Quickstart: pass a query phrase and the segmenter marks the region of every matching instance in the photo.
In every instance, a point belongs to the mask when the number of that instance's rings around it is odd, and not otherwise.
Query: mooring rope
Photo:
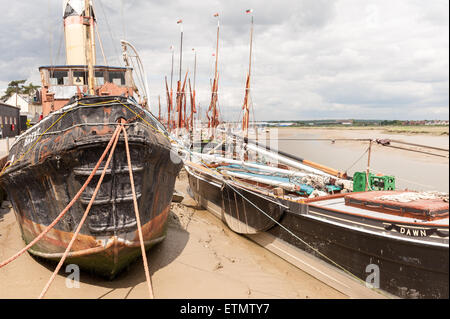
[[[100,165],[103,161],[105,157],[112,145],[115,138],[120,132],[120,127],[118,126],[114,132],[107,146],[104,151],[93,170],[89,176],[86,181],[72,200],[63,210],[58,216],[51,224],[47,226],[45,230],[40,234],[21,250],[13,256],[8,259],[0,264],[0,268],[8,264],[13,261],[20,256],[45,236],[59,221],[63,217],[79,198],[86,188],[94,176]]]
[[[130,154],[127,134],[125,128],[121,125],[124,135],[126,152],[129,172],[130,181],[133,198],[134,208],[138,230],[139,237],[142,257],[143,261],[148,290],[150,298],[153,299],[154,297],[151,280],[149,273],[148,265],[143,237],[137,200],[134,183],[134,179],[132,169]]]
[[[62,266],[76,239],[86,219],[96,197],[101,185],[114,153],[120,135],[120,131],[113,136],[112,140],[114,140],[112,148],[97,184],[97,185],[87,207],[81,220],[76,230],[63,255],[53,273],[51,277],[42,291],[38,299],[42,299],[45,295],[54,279]],[[123,128],[119,124],[118,128]]]
[[[263,210],[257,206],[250,200],[243,195],[224,178],[222,180],[224,184],[228,185],[234,191],[245,200],[253,206],[259,211],[292,236],[301,242],[309,248],[344,272],[362,284],[366,284],[366,282],[349,271],[344,267],[339,264],[309,244],[294,233],[290,230],[284,226],[268,214]],[[391,297],[378,288],[368,288],[375,291],[388,298],[392,298]],[[200,157],[201,164],[208,170],[213,172],[213,169],[206,164]],[[215,171],[222,176],[226,176],[221,172],[220,172],[218,168],[214,168]],[[229,176],[233,181],[238,182],[233,176]],[[190,156],[196,156],[189,150],[187,151],[192,155]]]
[[[120,130],[124,133],[126,152],[133,198],[134,207],[136,218],[144,267],[150,298],[154,297],[145,249],[141,224],[135,189],[134,180],[132,169],[127,132],[122,122],[115,130],[107,146],[90,175],[76,195],[51,224],[46,227],[44,231],[35,238],[27,245],[16,254],[0,264],[0,268],[15,260],[33,246],[40,240],[59,222],[78,199],[84,191],[94,176],[109,150],[111,149],[110,153],[95,190],[82,218],[74,234],[56,268],[40,295],[39,299],[43,298],[47,292],[68,255],[87,217],[98,192],[113,155],[115,149],[120,135]],[[143,121],[147,125],[170,140],[173,140],[162,131],[151,124],[133,110],[119,100],[108,101],[90,104],[78,103],[81,105],[87,106],[96,105],[102,105],[117,102],[128,109]],[[12,164],[8,161],[4,166],[0,173],[0,177],[8,167],[14,164],[26,155],[30,150],[34,148],[45,133],[49,130],[65,116],[70,111],[68,110],[61,115],[50,127],[43,132],[26,152]]]
[[[449,158],[449,156],[448,155],[444,155],[428,152],[424,151],[416,150],[413,149],[396,146],[390,145],[382,145],[382,146],[391,148],[403,150],[413,152],[429,155],[440,157]]]
[[[370,147],[368,147],[356,161],[349,167],[345,170],[345,173],[349,172],[347,171],[354,167],[354,165],[355,165],[363,158],[365,154],[369,151]]]
[[[226,181],[224,179],[224,183],[228,185],[232,189],[245,200],[248,202],[258,210],[292,236],[301,242],[309,248],[330,262],[340,269],[359,282],[363,284],[367,283],[361,279],[333,260],[303,240],[290,230],[284,226],[272,217],[257,206],[243,195],[235,188]],[[386,297],[391,298],[386,294],[380,290],[376,288],[369,288],[385,296]]]

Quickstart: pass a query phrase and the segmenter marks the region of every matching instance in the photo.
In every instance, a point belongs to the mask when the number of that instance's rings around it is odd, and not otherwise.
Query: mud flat
[[[155,297],[160,298],[298,298],[346,298],[348,297],[304,272],[248,239],[234,233],[208,212],[197,207],[195,201],[186,194],[187,181],[186,176],[183,171],[177,180],[176,189],[185,195],[184,200],[180,203],[173,203],[169,221],[167,238],[155,247],[147,254]],[[87,298],[91,299],[104,298],[144,298],[148,297],[142,260],[138,259],[127,271],[121,274],[112,282],[81,272],[79,289],[66,287],[67,274],[64,267],[56,278],[45,298]],[[0,270],[0,298],[37,298],[54,270],[54,264],[36,260],[26,253]],[[13,210],[7,207],[0,210],[0,261],[5,260],[24,246]]]

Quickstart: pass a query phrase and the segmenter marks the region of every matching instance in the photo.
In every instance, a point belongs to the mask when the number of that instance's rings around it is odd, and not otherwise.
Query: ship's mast
[[[218,82],[218,71],[217,73],[218,65],[218,58],[219,36],[220,25],[219,20],[219,14],[217,13],[213,16],[217,18],[217,41],[216,39],[215,66],[214,79],[212,87],[212,95],[210,107],[209,109],[213,111],[212,112],[209,125],[211,129],[211,138],[214,138],[215,133],[215,129],[219,123],[218,124],[217,102],[218,96],[217,98]]]
[[[248,137],[249,120],[250,116],[249,112],[250,107],[249,103],[250,95],[250,83],[251,71],[252,53],[252,49],[253,27],[253,14],[251,17],[250,44],[249,63],[249,70],[247,75],[245,95],[243,107],[244,112],[242,124],[242,128],[245,137]],[[246,13],[250,13],[250,14],[254,11],[251,9],[247,10],[246,9]]]
[[[88,91],[90,95],[94,95],[95,93],[94,87],[95,85],[94,69],[95,59],[95,47],[94,24],[94,18],[92,14],[91,5],[91,0],[85,0],[85,13],[83,21],[87,28],[86,32],[87,48],[86,46],[87,51],[86,53],[88,69]]]
[[[173,108],[173,76],[174,58],[174,48],[173,44],[170,48],[171,52],[171,70],[170,89],[170,96],[168,97],[170,101],[168,105],[169,110],[168,119],[168,127],[169,131],[170,131],[172,127],[172,123],[170,115],[170,113]]]
[[[196,93],[195,89],[196,81],[196,76],[197,60],[197,56],[196,51],[193,47],[192,51],[194,52],[194,76],[193,89],[191,93],[191,117],[190,126],[192,131],[194,127],[194,113],[196,113],[196,101],[195,103],[196,97]],[[190,82],[189,80],[189,85],[191,91],[191,87]]]
[[[183,98],[181,88],[181,80],[182,64],[183,42],[183,28],[182,21],[181,19],[177,21],[177,24],[180,24],[180,52],[179,73],[179,78],[177,84],[177,110],[178,114],[177,129],[177,135],[178,133],[178,129],[182,128],[182,122],[183,102]]]
[[[169,92],[169,90],[167,82],[167,75],[165,78],[166,89],[167,101],[168,116],[167,117],[167,126],[169,131],[171,131],[171,118],[172,100],[172,92]]]

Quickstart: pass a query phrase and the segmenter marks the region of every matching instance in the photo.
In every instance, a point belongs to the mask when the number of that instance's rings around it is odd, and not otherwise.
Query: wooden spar
[[[182,62],[182,55],[183,39],[183,32],[182,21],[180,24],[181,30],[180,47],[180,57],[179,74],[179,80],[181,83],[181,78]]]
[[[215,63],[215,67],[214,78],[212,88],[212,92],[211,101],[209,109],[212,113],[210,118],[208,115],[209,121],[209,126],[211,129],[211,138],[214,138],[215,133],[215,129],[219,123],[218,124],[217,103],[218,78],[218,57],[219,35],[220,25],[219,21],[218,14],[217,12],[214,16],[217,17],[217,35],[216,44]]]
[[[160,95],[158,95],[159,108],[158,119],[160,122],[161,120],[161,108]]]
[[[183,28],[182,21],[181,19],[177,21],[177,24],[180,24],[180,52],[179,73],[179,78],[177,84],[177,99],[176,97],[177,103],[177,109],[178,115],[177,128],[181,128],[182,126],[182,104],[183,98],[181,88],[181,82],[182,62],[182,56],[183,50],[182,52],[183,44]]]
[[[189,119],[189,125],[191,130],[193,130],[194,117],[194,113],[196,113],[195,98],[195,91],[192,91],[190,79],[189,80],[189,87],[190,95],[191,109],[191,113]]]
[[[184,85],[183,87],[183,118],[183,127],[188,128],[187,117],[186,118],[187,114],[186,109],[187,100]]]
[[[170,48],[172,53],[171,66],[171,71],[170,88],[170,92],[172,98],[173,86],[173,74],[174,58],[174,49],[172,45]]]
[[[313,172],[317,174],[323,174],[323,173],[340,178],[345,179],[347,178],[347,174],[321,164],[316,163],[299,157],[270,147],[266,145],[260,144],[253,140],[247,138],[243,138],[240,136],[232,133],[231,135],[236,138],[241,139],[247,144],[247,148],[251,150],[279,161],[280,162],[293,167],[301,169],[308,169]]]
[[[183,114],[183,104],[185,92],[186,79],[187,79],[188,72],[187,70],[182,87],[181,85],[181,81],[178,81],[178,90],[179,94],[177,94],[177,102],[178,120],[178,128],[180,128],[184,127]]]
[[[170,114],[171,110],[173,110],[173,80],[174,60],[174,49],[173,44],[170,48],[172,52],[171,67],[170,94],[168,90],[168,97],[169,101],[168,106],[168,127],[169,131],[171,130],[172,126],[172,124]],[[167,86],[167,80],[166,82],[166,88]]]
[[[268,172],[278,174],[285,176],[296,177],[304,177],[308,175],[308,174],[293,170],[281,169],[281,168],[264,165],[252,163],[247,161],[235,160],[229,158],[213,155],[195,152],[190,152],[191,155],[198,157],[207,162],[224,163],[239,165],[252,169],[256,169],[259,171]],[[214,149],[207,153],[209,153],[215,150]],[[216,145],[216,149],[218,148]]]
[[[166,90],[167,100],[167,106],[168,114],[167,127],[170,132],[171,129],[171,113],[172,105],[171,92],[169,92],[167,80],[167,77],[165,77]]]
[[[194,113],[196,113],[196,105],[195,100],[196,96],[195,94],[196,76],[197,60],[196,56],[196,51],[194,48],[192,49],[194,52],[194,71],[193,90],[191,91],[190,79],[189,82],[189,86],[191,94],[191,128],[193,131],[194,119]]]
[[[251,20],[250,41],[249,65],[249,70],[247,76],[245,94],[243,108],[242,108],[244,111],[242,125],[242,129],[244,132],[244,136],[248,138],[249,118],[250,117],[249,110],[249,103],[250,85],[251,69],[252,53],[252,49],[253,27],[253,16],[252,14]]]
[[[189,117],[187,118],[186,127],[188,130],[192,129],[193,126],[191,125],[192,113],[192,95],[191,82],[189,77],[188,81],[189,89],[189,93],[191,109]]]
[[[90,0],[85,0],[85,18],[84,23],[87,29],[86,35],[87,45],[87,53],[88,75],[88,91],[90,95],[95,95],[95,89],[94,91],[95,81],[94,75],[95,53],[95,47],[94,24],[94,19],[91,15],[91,11]]]
[[[372,140],[369,141],[368,155],[368,159],[366,172],[366,176],[365,191],[368,191],[368,188],[370,188],[369,183],[370,164],[371,154]]]
[[[206,111],[206,115],[208,123],[208,128],[212,127],[211,126],[211,122],[209,114],[211,112],[212,106],[212,95],[211,97],[211,101],[209,106]],[[211,93],[213,90],[212,80],[210,78],[210,81]]]
[[[183,83],[182,89],[183,103],[183,127],[186,127],[186,106],[187,102],[186,93],[186,85],[187,77],[189,70],[186,73]]]
[[[196,53],[195,49],[191,49],[194,51],[194,75],[193,90],[195,92],[196,77],[196,73],[197,61]]]
[[[178,114],[178,119],[175,126],[178,128],[180,127],[181,119],[181,113],[180,115],[181,109],[181,102],[182,98],[181,91],[181,81],[177,81],[177,87],[176,106],[176,111]],[[175,114],[174,116],[174,121],[175,119]]]
[[[217,94],[218,78],[215,78],[212,87],[211,103],[209,108],[208,111],[212,113],[210,117],[207,113],[209,120],[209,127],[214,131],[218,124],[218,116],[216,104],[217,102]],[[213,132],[211,137],[214,137],[214,132]]]
[[[244,110],[242,122],[242,128],[245,137],[248,137],[249,119],[249,100],[250,80],[250,74],[247,74],[246,85],[245,93],[244,102],[242,109]]]

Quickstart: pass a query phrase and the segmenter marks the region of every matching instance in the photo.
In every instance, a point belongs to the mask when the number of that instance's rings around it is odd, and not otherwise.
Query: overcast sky
[[[188,68],[193,81],[194,58],[192,47],[197,50],[197,97],[204,114],[210,99],[210,80],[213,76],[217,19],[212,16],[218,11],[220,20],[219,61],[219,102],[221,111],[226,119],[237,120],[240,115],[248,66],[250,17],[244,10],[252,8],[255,21],[252,69],[252,98],[256,120],[295,120],[334,118],[377,119],[449,119],[449,0],[296,0],[255,1],[237,0],[218,1],[212,0],[95,0],[96,14],[109,65],[121,65],[119,40],[124,38],[134,44],[141,55],[148,76],[153,112],[157,110],[158,94],[165,108],[164,75],[170,78],[171,60],[170,46],[175,45],[174,83],[178,80],[180,28],[176,21],[183,18],[184,37],[183,48],[183,74]],[[65,57],[62,18],[63,0],[1,1],[0,26],[2,34],[0,38],[0,91],[4,90],[10,80],[27,79],[35,84],[40,82],[38,70],[39,65],[65,64]],[[103,64],[103,59],[98,52],[98,64]]]

